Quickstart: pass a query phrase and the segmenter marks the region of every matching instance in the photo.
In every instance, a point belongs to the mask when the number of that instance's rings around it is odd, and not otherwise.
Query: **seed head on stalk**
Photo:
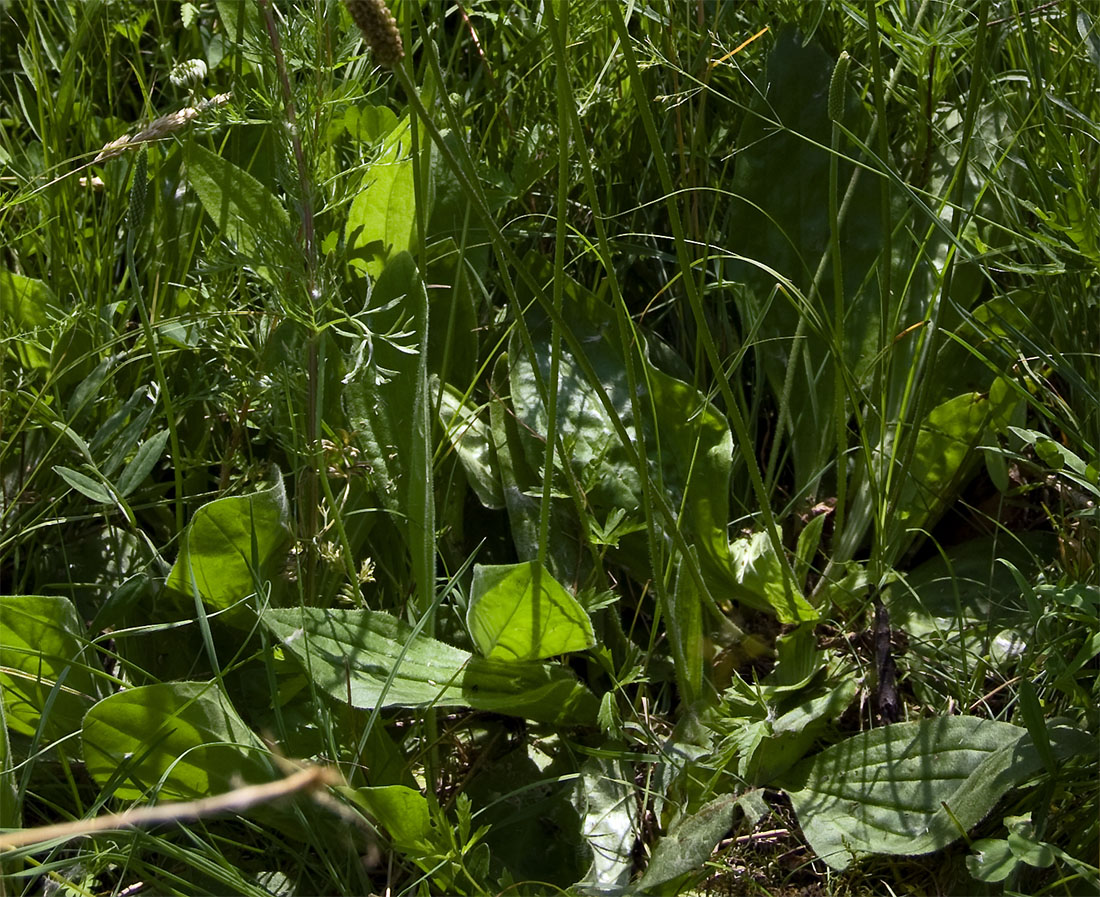
[[[343,0],[353,20],[360,30],[379,64],[392,68],[404,58],[403,42],[395,19],[383,0]]]

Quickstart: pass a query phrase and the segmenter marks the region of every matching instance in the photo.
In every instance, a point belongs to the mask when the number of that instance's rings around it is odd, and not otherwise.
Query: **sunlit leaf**
[[[409,249],[415,218],[413,168],[408,118],[389,131],[380,156],[372,162],[365,180],[365,185],[352,202],[345,228],[345,241],[356,265],[374,278],[380,275],[388,260]]]
[[[535,663],[505,662],[475,657],[467,652],[422,635],[413,635],[411,627],[386,613],[369,611],[302,608],[298,609],[268,609],[260,620],[313,678],[317,685],[336,699],[360,708],[389,707],[463,706],[560,724],[595,724],[599,700],[564,667]]]
[[[269,781],[273,776],[262,742],[244,723],[213,683],[169,682],[130,689],[107,697],[89,710],[83,725],[83,747],[88,772],[101,787],[113,782],[113,797],[128,800],[158,796],[163,799],[191,800],[230,790],[241,784]]]
[[[533,561],[514,565],[475,566],[467,622],[474,643],[484,657],[510,661],[530,661],[587,649],[595,644],[592,627],[584,608],[552,578],[549,572]],[[539,586],[536,595],[535,584],[537,577]]]
[[[1042,760],[1023,727],[972,717],[944,717],[885,726],[857,734],[804,761],[774,783],[788,792],[804,834],[817,855],[832,867],[841,870],[860,857],[872,854],[919,855],[943,848],[980,823],[1005,793],[1042,770]],[[1064,727],[1050,729],[1051,748],[1060,760],[1096,751],[1094,739],[1085,732]]]
[[[280,476],[274,486],[247,496],[233,496],[209,502],[196,512],[181,540],[180,553],[168,577],[167,588],[190,597],[194,590],[211,609],[224,609],[256,591],[272,564],[282,561],[290,536],[287,526],[288,512],[285,490]]]
[[[88,648],[83,626],[71,601],[63,596],[16,595],[0,597],[0,682],[8,725],[16,732],[32,735],[41,727],[47,742],[79,731],[82,719],[95,696],[95,684],[87,654]]]
[[[408,787],[396,784],[376,787],[362,787],[356,790],[353,799],[363,804],[368,810],[386,829],[397,848],[407,850],[425,849],[429,844],[432,834],[431,817],[427,800],[420,792]]]

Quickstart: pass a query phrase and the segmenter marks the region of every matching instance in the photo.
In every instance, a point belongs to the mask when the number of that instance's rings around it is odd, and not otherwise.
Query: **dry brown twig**
[[[321,789],[344,783],[337,770],[328,767],[312,766],[297,771],[280,780],[264,784],[244,786],[223,794],[188,802],[176,802],[153,806],[135,808],[119,813],[0,834],[0,851],[39,843],[61,840],[102,832],[174,822],[192,821],[221,813],[240,813],[255,806],[301,792],[316,791],[320,797]]]

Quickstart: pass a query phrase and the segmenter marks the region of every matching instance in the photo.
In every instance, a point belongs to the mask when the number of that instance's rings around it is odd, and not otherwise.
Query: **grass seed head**
[[[404,56],[403,45],[399,29],[392,14],[382,0],[343,0],[353,20],[362,32],[365,40],[372,50],[379,64],[392,67],[402,60]]]
[[[231,97],[231,93],[224,93],[172,113],[159,117],[136,135],[125,135],[105,145],[94,159],[96,163],[107,161],[120,155],[128,148],[152,142],[179,130],[208,109],[225,104]]]

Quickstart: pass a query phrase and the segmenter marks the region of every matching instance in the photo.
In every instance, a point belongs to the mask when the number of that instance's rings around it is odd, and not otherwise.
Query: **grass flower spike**
[[[345,4],[353,20],[359,28],[379,63],[391,68],[404,58],[402,39],[394,17],[382,0],[345,0]]]
[[[208,109],[225,104],[231,97],[231,93],[224,93],[155,119],[150,125],[134,136],[125,135],[105,145],[96,156],[95,162],[103,162],[119,156],[128,148],[157,140],[179,130]]]

